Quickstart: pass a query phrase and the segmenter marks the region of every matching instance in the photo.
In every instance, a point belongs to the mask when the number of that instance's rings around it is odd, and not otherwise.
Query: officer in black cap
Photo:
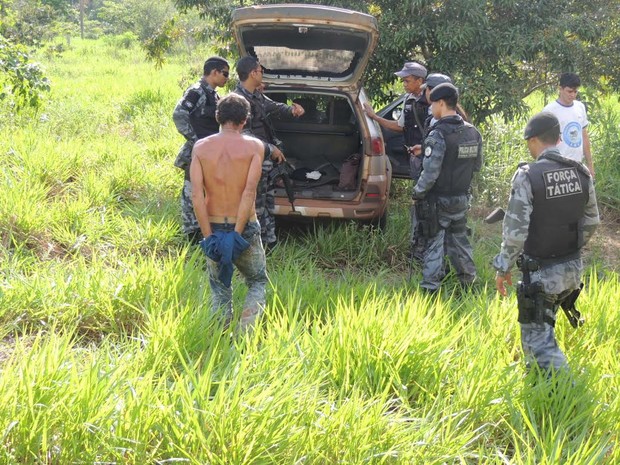
[[[557,146],[560,139],[560,123],[551,112],[541,112],[530,119],[524,131],[524,138],[535,162],[520,165],[513,178],[511,193],[503,224],[503,237],[500,253],[494,258],[493,265],[496,270],[496,288],[503,297],[507,294],[505,284],[512,285],[511,270],[515,263],[520,263],[523,277],[517,289],[521,341],[527,368],[538,366],[548,374],[568,368],[566,357],[558,346],[554,331],[557,311],[560,305],[564,308],[572,325],[580,325],[580,316],[574,305],[581,288],[580,278],[583,268],[579,250],[591,237],[600,221],[594,188],[589,171],[581,163],[562,157]]]
[[[427,240],[427,247],[424,254],[421,287],[427,291],[434,292],[438,290],[445,273],[444,258],[446,254],[461,284],[466,287],[472,284],[476,277],[472,246],[469,241],[466,215],[470,205],[470,189],[473,173],[481,168],[482,160],[482,138],[478,130],[457,114],[458,90],[453,84],[447,82],[438,85],[430,92],[431,112],[437,121],[424,141],[423,152],[423,168],[421,176],[415,186],[413,195],[418,221],[418,232]]]
[[[524,131],[524,139],[527,140],[540,135],[548,131],[556,129],[559,137],[560,123],[556,116],[550,112],[542,112],[537,114],[528,121]]]

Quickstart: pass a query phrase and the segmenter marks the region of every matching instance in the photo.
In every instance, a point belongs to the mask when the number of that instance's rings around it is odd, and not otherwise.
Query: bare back
[[[220,133],[200,140],[194,146],[190,173],[194,206],[200,225],[204,235],[210,234],[210,227],[206,224],[209,217],[221,217],[236,218],[239,223],[238,233],[242,231],[249,217],[255,216],[255,201],[257,185],[260,179],[264,147],[261,141],[253,137],[241,135],[238,131],[223,128]]]

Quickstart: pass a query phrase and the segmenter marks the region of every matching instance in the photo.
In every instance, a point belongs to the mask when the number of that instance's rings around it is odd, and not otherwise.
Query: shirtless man
[[[204,237],[200,244],[208,258],[207,265],[212,296],[212,312],[223,314],[225,325],[229,324],[232,318],[232,285],[233,263],[245,278],[248,288],[240,323],[240,330],[250,329],[265,307],[265,292],[267,280],[265,255],[260,236],[261,229],[256,217],[255,204],[257,186],[261,176],[264,146],[260,139],[240,134],[251,109],[247,100],[236,94],[230,94],[217,102],[216,118],[220,125],[219,133],[197,141],[193,148],[190,175],[192,187],[192,200],[197,219]]]

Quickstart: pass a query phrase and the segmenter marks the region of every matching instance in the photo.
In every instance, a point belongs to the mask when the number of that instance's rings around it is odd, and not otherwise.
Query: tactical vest
[[[524,245],[524,252],[530,257],[546,259],[563,257],[576,253],[583,245],[583,223],[585,208],[589,198],[590,176],[587,170],[580,163],[561,157],[558,152],[544,153],[536,162],[529,164],[529,170],[527,175],[531,184],[533,199],[533,208],[530,218],[528,237]]]
[[[476,128],[459,118],[448,118],[448,121],[440,120],[436,123],[433,129],[441,132],[445,140],[446,148],[440,173],[435,183],[429,192],[429,195],[451,196],[464,195],[469,192],[474,170],[476,166],[478,155],[481,149],[482,141],[480,134]]]
[[[198,139],[199,139],[218,133],[219,129],[219,125],[215,118],[215,112],[217,101],[217,99],[215,91],[207,88],[206,84],[202,82],[200,84],[200,91],[206,100],[204,104],[196,107],[189,117],[191,125]]]
[[[404,140],[406,145],[411,146],[423,143],[423,125],[427,117],[427,111],[428,105],[426,105],[412,97],[408,97],[405,101],[403,110],[404,116],[404,125],[403,129],[404,133]]]
[[[264,104],[260,97],[255,94],[251,97],[249,97],[241,90],[238,87],[235,92],[244,97],[250,103],[250,115],[243,129],[249,129],[254,137],[256,137],[264,142],[275,144],[275,134],[265,110]]]

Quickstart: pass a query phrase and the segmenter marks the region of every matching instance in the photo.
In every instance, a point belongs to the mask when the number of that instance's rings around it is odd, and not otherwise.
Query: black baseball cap
[[[540,112],[532,117],[527,124],[524,131],[524,139],[526,140],[540,135],[557,127],[558,137],[560,124],[558,119],[552,112]]]
[[[434,102],[443,99],[458,97],[458,88],[451,83],[445,82],[434,87],[430,94],[429,98],[431,102]]]

